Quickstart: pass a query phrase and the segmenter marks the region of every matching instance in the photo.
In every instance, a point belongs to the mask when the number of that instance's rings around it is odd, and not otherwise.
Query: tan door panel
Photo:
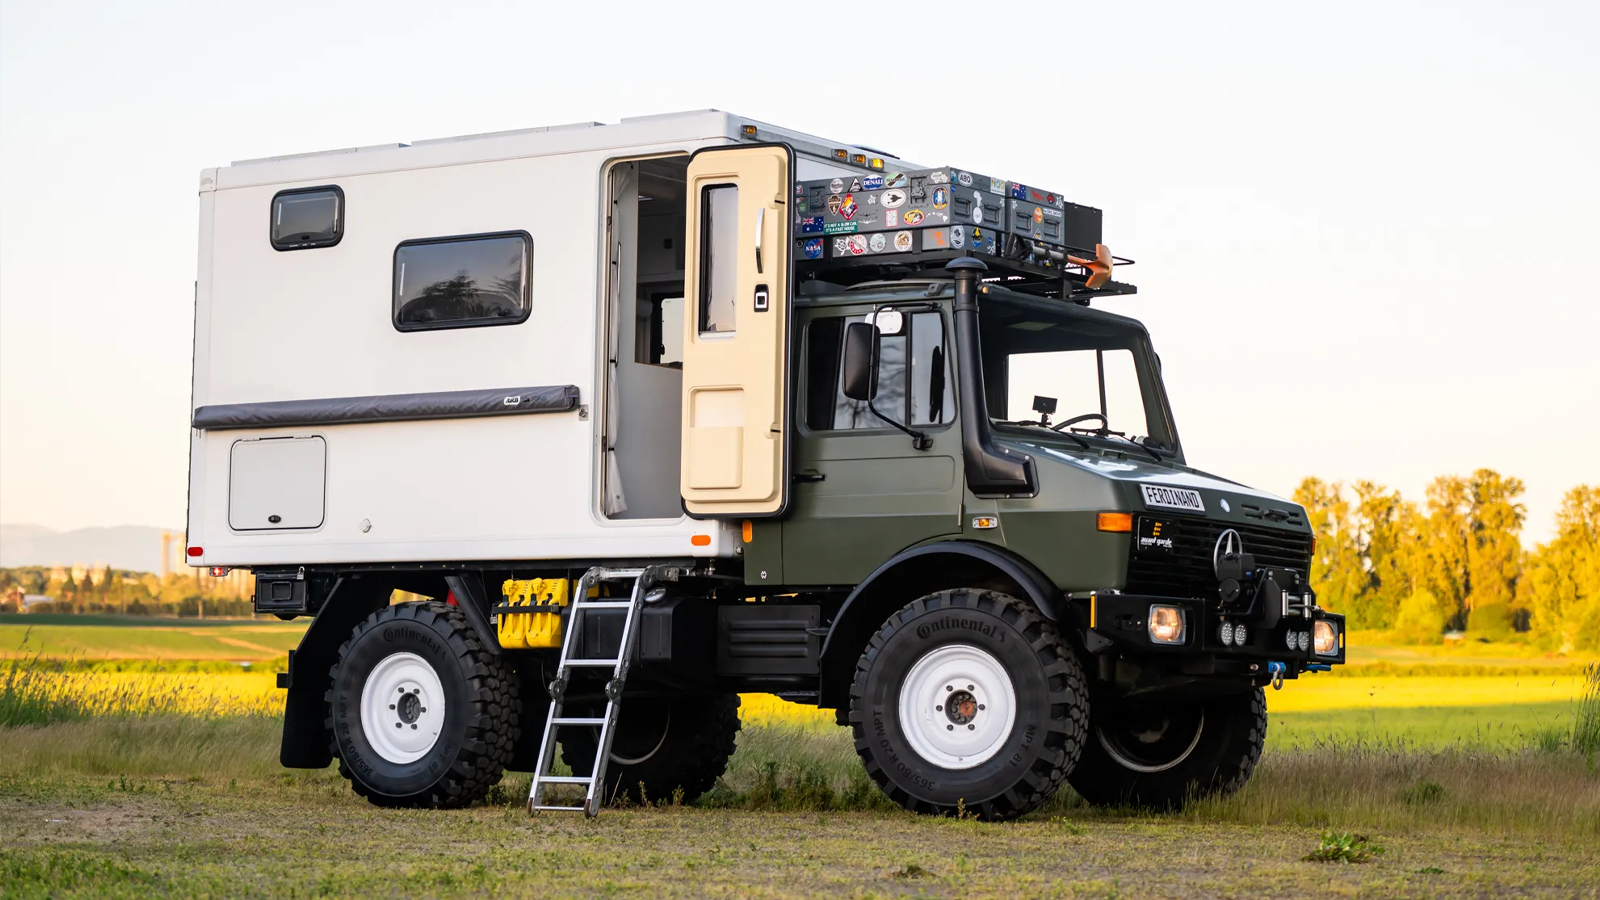
[[[689,163],[683,367],[683,415],[681,491],[689,513],[708,516],[763,516],[782,512],[787,501],[787,361],[791,244],[792,150],[781,144],[710,149],[697,153]]]

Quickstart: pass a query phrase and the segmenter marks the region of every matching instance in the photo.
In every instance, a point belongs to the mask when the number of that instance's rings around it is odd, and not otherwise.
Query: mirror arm
[[[913,448],[920,451],[930,450],[932,446],[932,440],[926,433],[912,429],[888,417],[876,409],[871,400],[867,400],[867,408],[871,413],[912,438]]]

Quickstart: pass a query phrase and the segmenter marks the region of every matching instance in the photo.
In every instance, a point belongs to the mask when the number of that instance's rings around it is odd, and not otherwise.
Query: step
[[[610,659],[566,659],[562,665],[570,667],[614,667],[618,665],[621,660],[614,658]]]
[[[583,806],[565,806],[540,805],[531,807],[531,811],[551,811],[574,812],[587,812],[587,808]]]
[[[552,720],[551,724],[558,726],[573,725],[587,725],[598,726],[603,725],[607,720],[603,717],[560,717]]]
[[[597,609],[625,609],[632,606],[632,601],[583,601],[572,605],[575,608],[586,610]]]
[[[586,776],[537,776],[536,780],[540,783],[549,784],[576,784],[589,785],[593,781],[592,777]]]

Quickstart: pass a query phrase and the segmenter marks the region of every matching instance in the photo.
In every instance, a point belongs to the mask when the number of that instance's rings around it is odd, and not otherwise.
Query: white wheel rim
[[[397,764],[411,763],[425,756],[437,742],[445,720],[446,707],[443,686],[433,667],[415,653],[399,652],[387,656],[374,667],[363,686],[360,707],[363,731],[372,747],[382,759]]]
[[[945,769],[960,770],[979,766],[999,753],[1012,732],[1016,716],[1016,695],[1010,676],[995,657],[972,645],[956,644],[936,648],[919,659],[907,675],[900,692],[898,710],[900,727],[912,749],[926,761]]]

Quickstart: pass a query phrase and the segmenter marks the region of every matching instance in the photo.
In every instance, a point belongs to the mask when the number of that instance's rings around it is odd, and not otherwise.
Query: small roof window
[[[281,251],[328,247],[338,244],[342,237],[344,214],[344,197],[341,189],[335,185],[279,192],[272,200],[270,235],[272,246]]]

